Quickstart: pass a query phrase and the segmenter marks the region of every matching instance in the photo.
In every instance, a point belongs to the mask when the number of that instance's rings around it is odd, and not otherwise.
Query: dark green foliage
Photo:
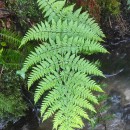
[[[101,8],[102,13],[106,13],[105,14],[110,16],[111,15],[119,15],[121,11],[120,8],[120,4],[121,6],[120,0],[97,0]]]
[[[5,30],[7,29],[1,29],[0,34],[0,38],[1,36],[2,40],[5,40],[3,41],[11,45],[8,45],[14,48],[18,47],[20,45],[22,38],[17,34],[11,31]]]
[[[3,66],[14,68],[12,69],[18,68],[20,67],[21,59],[22,61],[21,57],[23,57],[21,52],[18,50],[18,46],[19,46],[21,41],[21,37],[16,34],[13,32],[12,32],[4,29],[0,31],[0,39],[1,37],[0,41],[1,39],[0,44],[0,64],[5,65]]]
[[[28,51],[30,51],[32,47],[30,45],[25,49],[20,49],[22,50],[18,49],[18,48],[21,42],[21,38],[22,40],[21,36],[11,31],[5,29],[1,29],[0,34],[0,64],[3,65],[8,68],[14,69],[18,68],[17,69],[21,67],[22,62],[23,62],[25,57],[28,53]]]
[[[18,77],[16,77],[16,75],[14,71],[15,70],[21,67],[21,63],[23,62],[24,58],[26,55],[26,51],[24,52],[25,56],[23,54],[23,50],[18,50],[18,46],[20,45],[21,41],[21,37],[14,33],[5,29],[1,29],[0,34],[0,118],[6,118],[8,117],[17,118],[24,115],[24,110],[26,109],[26,105],[23,100],[20,93],[20,81]]]
[[[104,35],[102,31],[98,25],[91,17],[90,19],[88,12],[81,13],[81,9],[79,9],[74,12],[73,9],[73,5],[64,8],[65,1],[47,0],[38,0],[38,4],[43,13],[48,20],[36,25],[29,30],[24,37],[21,43],[21,46],[32,40],[38,40],[43,42],[43,44],[39,45],[26,59],[22,69],[19,73],[23,76],[28,69],[32,69],[28,78],[28,89],[35,83],[36,87],[34,98],[36,104],[42,96],[42,95],[47,94],[42,101],[41,106],[41,115],[44,121],[45,120],[53,115],[54,115],[53,124],[53,129],[64,130],[73,130],[77,128],[82,128],[84,125],[82,118],[89,120],[91,120],[89,116],[90,111],[96,113],[95,109],[94,104],[98,104],[98,99],[93,93],[93,91],[102,92],[104,91],[100,87],[95,81],[90,78],[90,75],[100,76],[104,76],[95,64],[85,59],[80,57],[80,53],[83,53],[89,55],[96,53],[107,53],[106,49],[100,44],[103,39]],[[36,85],[37,81],[39,81],[38,85]]]
[[[5,72],[1,74],[0,81],[0,118],[9,118],[9,117],[13,118],[17,118],[24,115],[24,112],[27,108],[25,103],[22,98],[20,91],[20,82],[19,78],[15,76],[15,72],[13,72],[3,71]]]

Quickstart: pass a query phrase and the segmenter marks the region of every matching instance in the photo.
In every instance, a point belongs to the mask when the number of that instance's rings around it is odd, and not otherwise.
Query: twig
[[[0,73],[0,80],[1,78],[4,70],[4,66],[2,66]]]
[[[112,27],[111,21],[109,16],[109,22],[111,29]]]

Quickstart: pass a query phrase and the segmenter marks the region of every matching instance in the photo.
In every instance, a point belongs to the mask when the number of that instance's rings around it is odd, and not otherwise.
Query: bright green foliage
[[[88,54],[88,55],[99,52],[104,53],[108,52],[100,44],[104,35],[97,23],[91,18],[87,12],[81,13],[81,8],[73,12],[73,5],[65,8],[65,1],[47,0],[38,0],[38,4],[40,8],[44,14],[49,20],[36,25],[29,30],[24,37],[21,43],[21,46],[32,40],[39,40],[44,43],[35,48],[35,51],[30,54],[25,61],[24,65],[20,73],[23,75],[27,70],[31,68],[32,70],[28,78],[28,88],[30,88],[38,79],[39,83],[36,87],[34,98],[36,104],[44,93],[46,95],[43,100],[41,106],[41,115],[44,121],[45,120],[53,115],[54,115],[53,124],[53,129],[64,130],[73,130],[77,128],[82,128],[84,125],[82,118],[90,120],[89,115],[89,111],[96,113],[96,111],[93,104],[99,103],[95,95],[94,97],[93,91],[102,92],[102,90],[98,84],[95,81],[91,80],[90,75],[103,76],[102,72],[98,68],[96,65],[85,59],[80,57],[80,53]]]

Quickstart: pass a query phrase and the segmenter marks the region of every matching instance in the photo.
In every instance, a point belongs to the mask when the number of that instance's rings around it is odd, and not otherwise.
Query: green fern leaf
[[[77,128],[80,129],[84,127],[84,122],[83,124],[82,117],[90,121],[89,115],[89,111],[96,113],[95,109],[94,104],[98,104],[98,100],[93,91],[102,92],[104,91],[100,87],[95,81],[91,79],[91,76],[100,76],[104,77],[103,73],[99,69],[96,65],[88,60],[81,58],[80,54],[83,53],[89,55],[96,53],[107,53],[107,50],[100,44],[103,40],[104,35],[102,31],[98,25],[91,17],[90,19],[88,12],[81,13],[81,8],[73,12],[74,5],[65,7],[65,1],[47,0],[38,0],[38,4],[40,8],[48,19],[46,21],[36,25],[31,28],[25,35],[21,42],[21,46],[32,40],[40,40],[43,44],[35,48],[35,51],[31,52],[25,61],[21,72],[27,72],[29,68],[31,70],[30,74],[28,78],[28,89],[35,83],[39,82],[35,89],[34,100],[36,104],[42,96],[45,95],[42,101],[41,106],[41,116],[43,117],[43,121],[47,119],[52,116],[54,116],[53,123],[53,128],[59,130],[73,130]]]

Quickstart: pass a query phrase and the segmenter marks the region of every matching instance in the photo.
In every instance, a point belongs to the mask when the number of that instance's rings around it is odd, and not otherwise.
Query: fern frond
[[[65,1],[47,0],[38,0],[38,4],[40,8],[48,19],[46,21],[36,25],[31,28],[25,35],[21,42],[21,46],[32,40],[39,40],[43,42],[43,44],[36,48],[26,59],[23,66],[22,70],[22,74],[26,72],[30,68],[32,69],[28,78],[28,88],[30,88],[36,81],[40,80],[35,90],[34,99],[36,104],[45,93],[45,96],[41,104],[41,116],[43,117],[43,121],[50,117],[54,114],[53,128],[59,130],[73,130],[77,128],[79,129],[84,126],[82,119],[83,118],[90,120],[89,115],[89,111],[96,113],[95,109],[94,104],[98,104],[98,100],[93,91],[102,92],[104,91],[100,87],[95,81],[91,79],[91,75],[100,76],[104,76],[102,72],[98,68],[95,64],[90,62],[90,61],[80,57],[80,53],[83,53],[89,55],[96,53],[107,53],[107,50],[101,45],[101,41],[103,41],[104,34],[98,25],[91,17],[90,19],[88,12],[81,13],[81,9],[76,10],[75,12],[73,11],[74,5],[65,8]]]
[[[23,56],[21,52],[19,51],[14,50],[10,49],[3,49],[3,50],[0,57],[2,60],[1,61],[3,65],[9,68],[16,68],[14,69],[18,68],[17,69],[21,67],[22,62],[22,58]]]
[[[1,29],[0,33],[0,37],[1,41],[3,41],[3,43],[5,43],[4,47],[1,42],[2,52],[0,56],[1,60],[1,63],[6,67],[10,68],[17,69],[21,67],[21,63],[24,61],[22,61],[24,56],[23,55],[19,49],[18,51],[19,44],[20,46],[21,40],[22,38],[17,34],[16,33],[5,29]]]
[[[14,47],[14,45],[18,47],[21,43],[22,38],[17,34],[14,32],[9,31],[5,29],[2,29],[0,32],[0,36],[4,41],[8,43],[13,44]]]

